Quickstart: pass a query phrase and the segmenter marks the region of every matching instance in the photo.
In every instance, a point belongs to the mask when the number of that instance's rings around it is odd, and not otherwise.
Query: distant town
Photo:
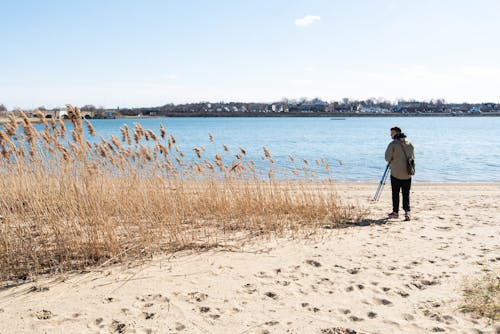
[[[228,116],[245,117],[272,116],[276,117],[285,116],[401,116],[500,116],[500,103],[447,103],[443,100],[419,101],[411,100],[407,101],[403,100],[392,103],[388,101],[376,99],[360,100],[352,100],[345,98],[340,101],[327,102],[320,99],[283,100],[271,103],[217,102],[204,102],[180,104],[166,104],[162,106],[130,108],[122,107],[110,108],[98,107],[89,104],[80,107],[83,117],[104,119],[109,118],[134,117],[180,117],[184,116],[193,117],[224,117]],[[68,118],[65,107],[47,109],[41,106],[32,110],[22,110],[30,117],[36,118],[39,110],[47,118]],[[8,110],[4,105],[0,103],[0,117],[5,117],[10,113],[19,114],[19,109]]]

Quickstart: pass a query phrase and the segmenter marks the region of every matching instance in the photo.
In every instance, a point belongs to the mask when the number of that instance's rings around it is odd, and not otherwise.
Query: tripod
[[[390,163],[388,163],[385,170],[381,180],[379,184],[376,192],[373,199],[374,201],[378,201],[381,195],[383,187],[385,184],[389,173],[388,172],[390,165]]]

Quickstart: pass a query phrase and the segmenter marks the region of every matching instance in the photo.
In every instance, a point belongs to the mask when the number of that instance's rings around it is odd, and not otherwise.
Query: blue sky
[[[419,0],[360,0],[346,1],[324,0],[248,0],[184,0],[180,1],[158,0],[88,0],[84,1],[56,0],[0,0],[0,102],[10,107],[60,106],[69,103],[78,105],[89,104],[108,106],[154,106],[169,103],[200,101],[275,101],[284,98],[318,97],[327,100],[339,100],[344,97],[355,98],[385,98],[391,100],[400,98],[431,99],[442,98],[452,102],[500,101],[500,0]]]

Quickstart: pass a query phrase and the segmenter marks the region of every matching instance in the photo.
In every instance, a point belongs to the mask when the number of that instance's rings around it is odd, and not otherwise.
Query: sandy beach
[[[404,222],[403,218],[388,220],[383,219],[390,210],[390,186],[386,185],[380,202],[369,201],[377,186],[373,183],[338,183],[337,190],[348,202],[358,205],[367,211],[366,220],[357,226],[321,230],[315,235],[305,238],[255,239],[239,247],[223,247],[202,252],[187,251],[163,255],[134,264],[92,268],[85,272],[58,274],[40,278],[37,282],[15,285],[2,284],[0,291],[0,333],[323,333],[500,333],[500,326],[483,319],[477,319],[460,311],[463,284],[469,279],[491,272],[500,273],[500,213],[498,199],[500,184],[415,183],[412,188],[413,221]]]

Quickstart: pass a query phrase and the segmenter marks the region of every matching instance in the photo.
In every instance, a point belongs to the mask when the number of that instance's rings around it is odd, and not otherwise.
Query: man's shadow
[[[364,219],[358,222],[356,222],[355,221],[354,226],[362,226],[379,225],[383,225],[389,222],[390,219],[386,217],[387,218],[375,219]]]
[[[351,222],[344,222],[333,227],[329,225],[325,226],[325,229],[342,228],[344,228],[356,226],[365,226],[378,225],[382,225],[386,224],[391,220],[388,218],[384,218],[380,219],[363,219],[359,221]]]

